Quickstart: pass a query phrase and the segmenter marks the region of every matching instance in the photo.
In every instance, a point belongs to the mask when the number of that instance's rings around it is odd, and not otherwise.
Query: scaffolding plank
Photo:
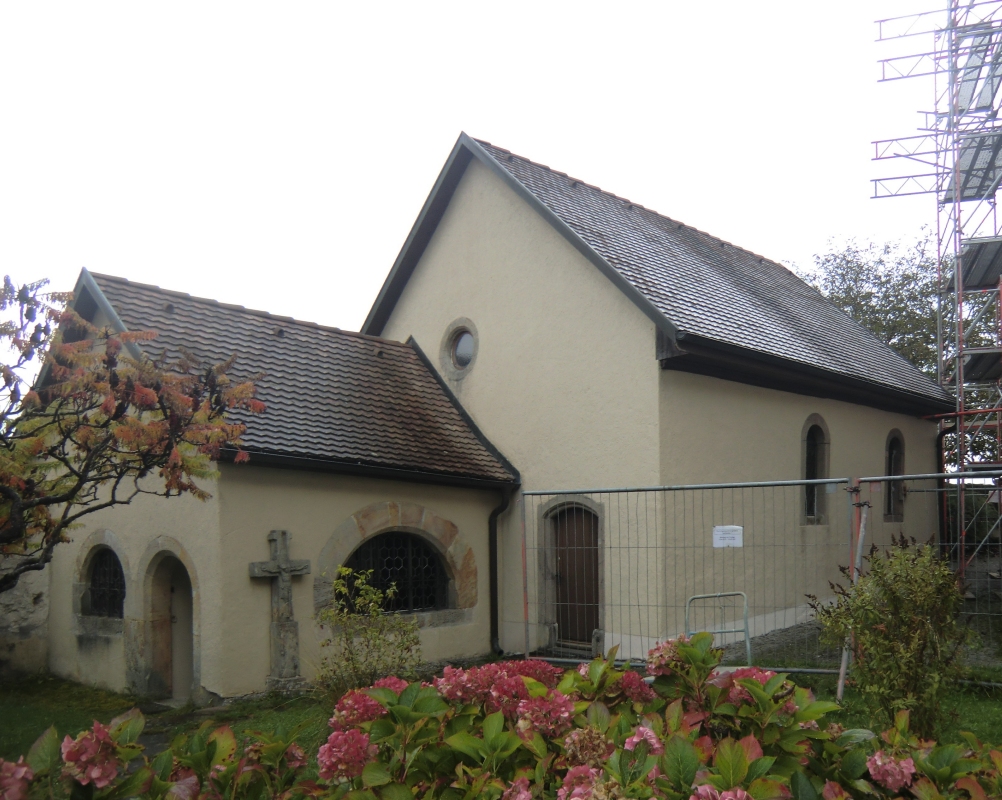
[[[1002,179],[1002,130],[994,129],[985,132],[966,135],[961,142],[957,165],[960,181],[960,201],[983,200],[994,196]],[[944,177],[941,202],[949,203],[954,201],[955,187],[951,176],[948,172]]]
[[[986,238],[965,240],[962,245],[961,260],[963,271],[963,284],[965,289],[981,289],[997,287],[1002,276],[1002,237]]]

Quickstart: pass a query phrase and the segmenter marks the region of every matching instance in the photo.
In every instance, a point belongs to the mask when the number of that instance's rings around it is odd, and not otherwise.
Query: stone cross
[[[249,574],[251,578],[266,578],[271,580],[271,674],[266,681],[269,689],[287,690],[298,688],[302,682],[299,671],[299,653],[298,624],[293,617],[292,586],[292,577],[310,574],[310,562],[306,560],[289,560],[289,536],[287,531],[272,530],[268,535],[271,557],[269,561],[249,563]]]

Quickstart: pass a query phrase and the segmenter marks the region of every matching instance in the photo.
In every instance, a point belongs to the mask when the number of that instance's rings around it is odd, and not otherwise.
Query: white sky
[[[878,85],[876,59],[896,52],[875,42],[874,19],[939,7],[917,0],[650,2],[309,2],[9,2],[0,3],[0,269],[20,281],[49,276],[56,288],[70,289],[80,267],[350,329],[359,327],[461,129],[774,259],[806,265],[831,237],[894,238],[913,235],[935,215],[931,197],[870,201],[870,178],[889,171],[871,160],[871,140],[910,134],[931,102],[931,85],[912,81]]]

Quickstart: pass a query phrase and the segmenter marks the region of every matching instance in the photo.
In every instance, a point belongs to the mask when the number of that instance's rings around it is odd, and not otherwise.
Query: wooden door
[[[172,670],[171,575],[172,559],[168,557],[160,562],[154,573],[151,589],[150,645],[151,653],[149,692],[153,697],[172,697]]]
[[[572,507],[560,511],[552,517],[553,523],[556,592],[556,618],[558,629],[558,641],[570,643],[591,645],[593,632],[599,624],[598,518],[591,512],[581,507]]]

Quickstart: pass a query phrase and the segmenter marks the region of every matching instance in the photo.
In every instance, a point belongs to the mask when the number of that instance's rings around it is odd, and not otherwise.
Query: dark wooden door
[[[593,631],[599,626],[598,518],[584,508],[573,507],[562,510],[553,516],[556,593],[558,640],[571,643],[591,644]]]

